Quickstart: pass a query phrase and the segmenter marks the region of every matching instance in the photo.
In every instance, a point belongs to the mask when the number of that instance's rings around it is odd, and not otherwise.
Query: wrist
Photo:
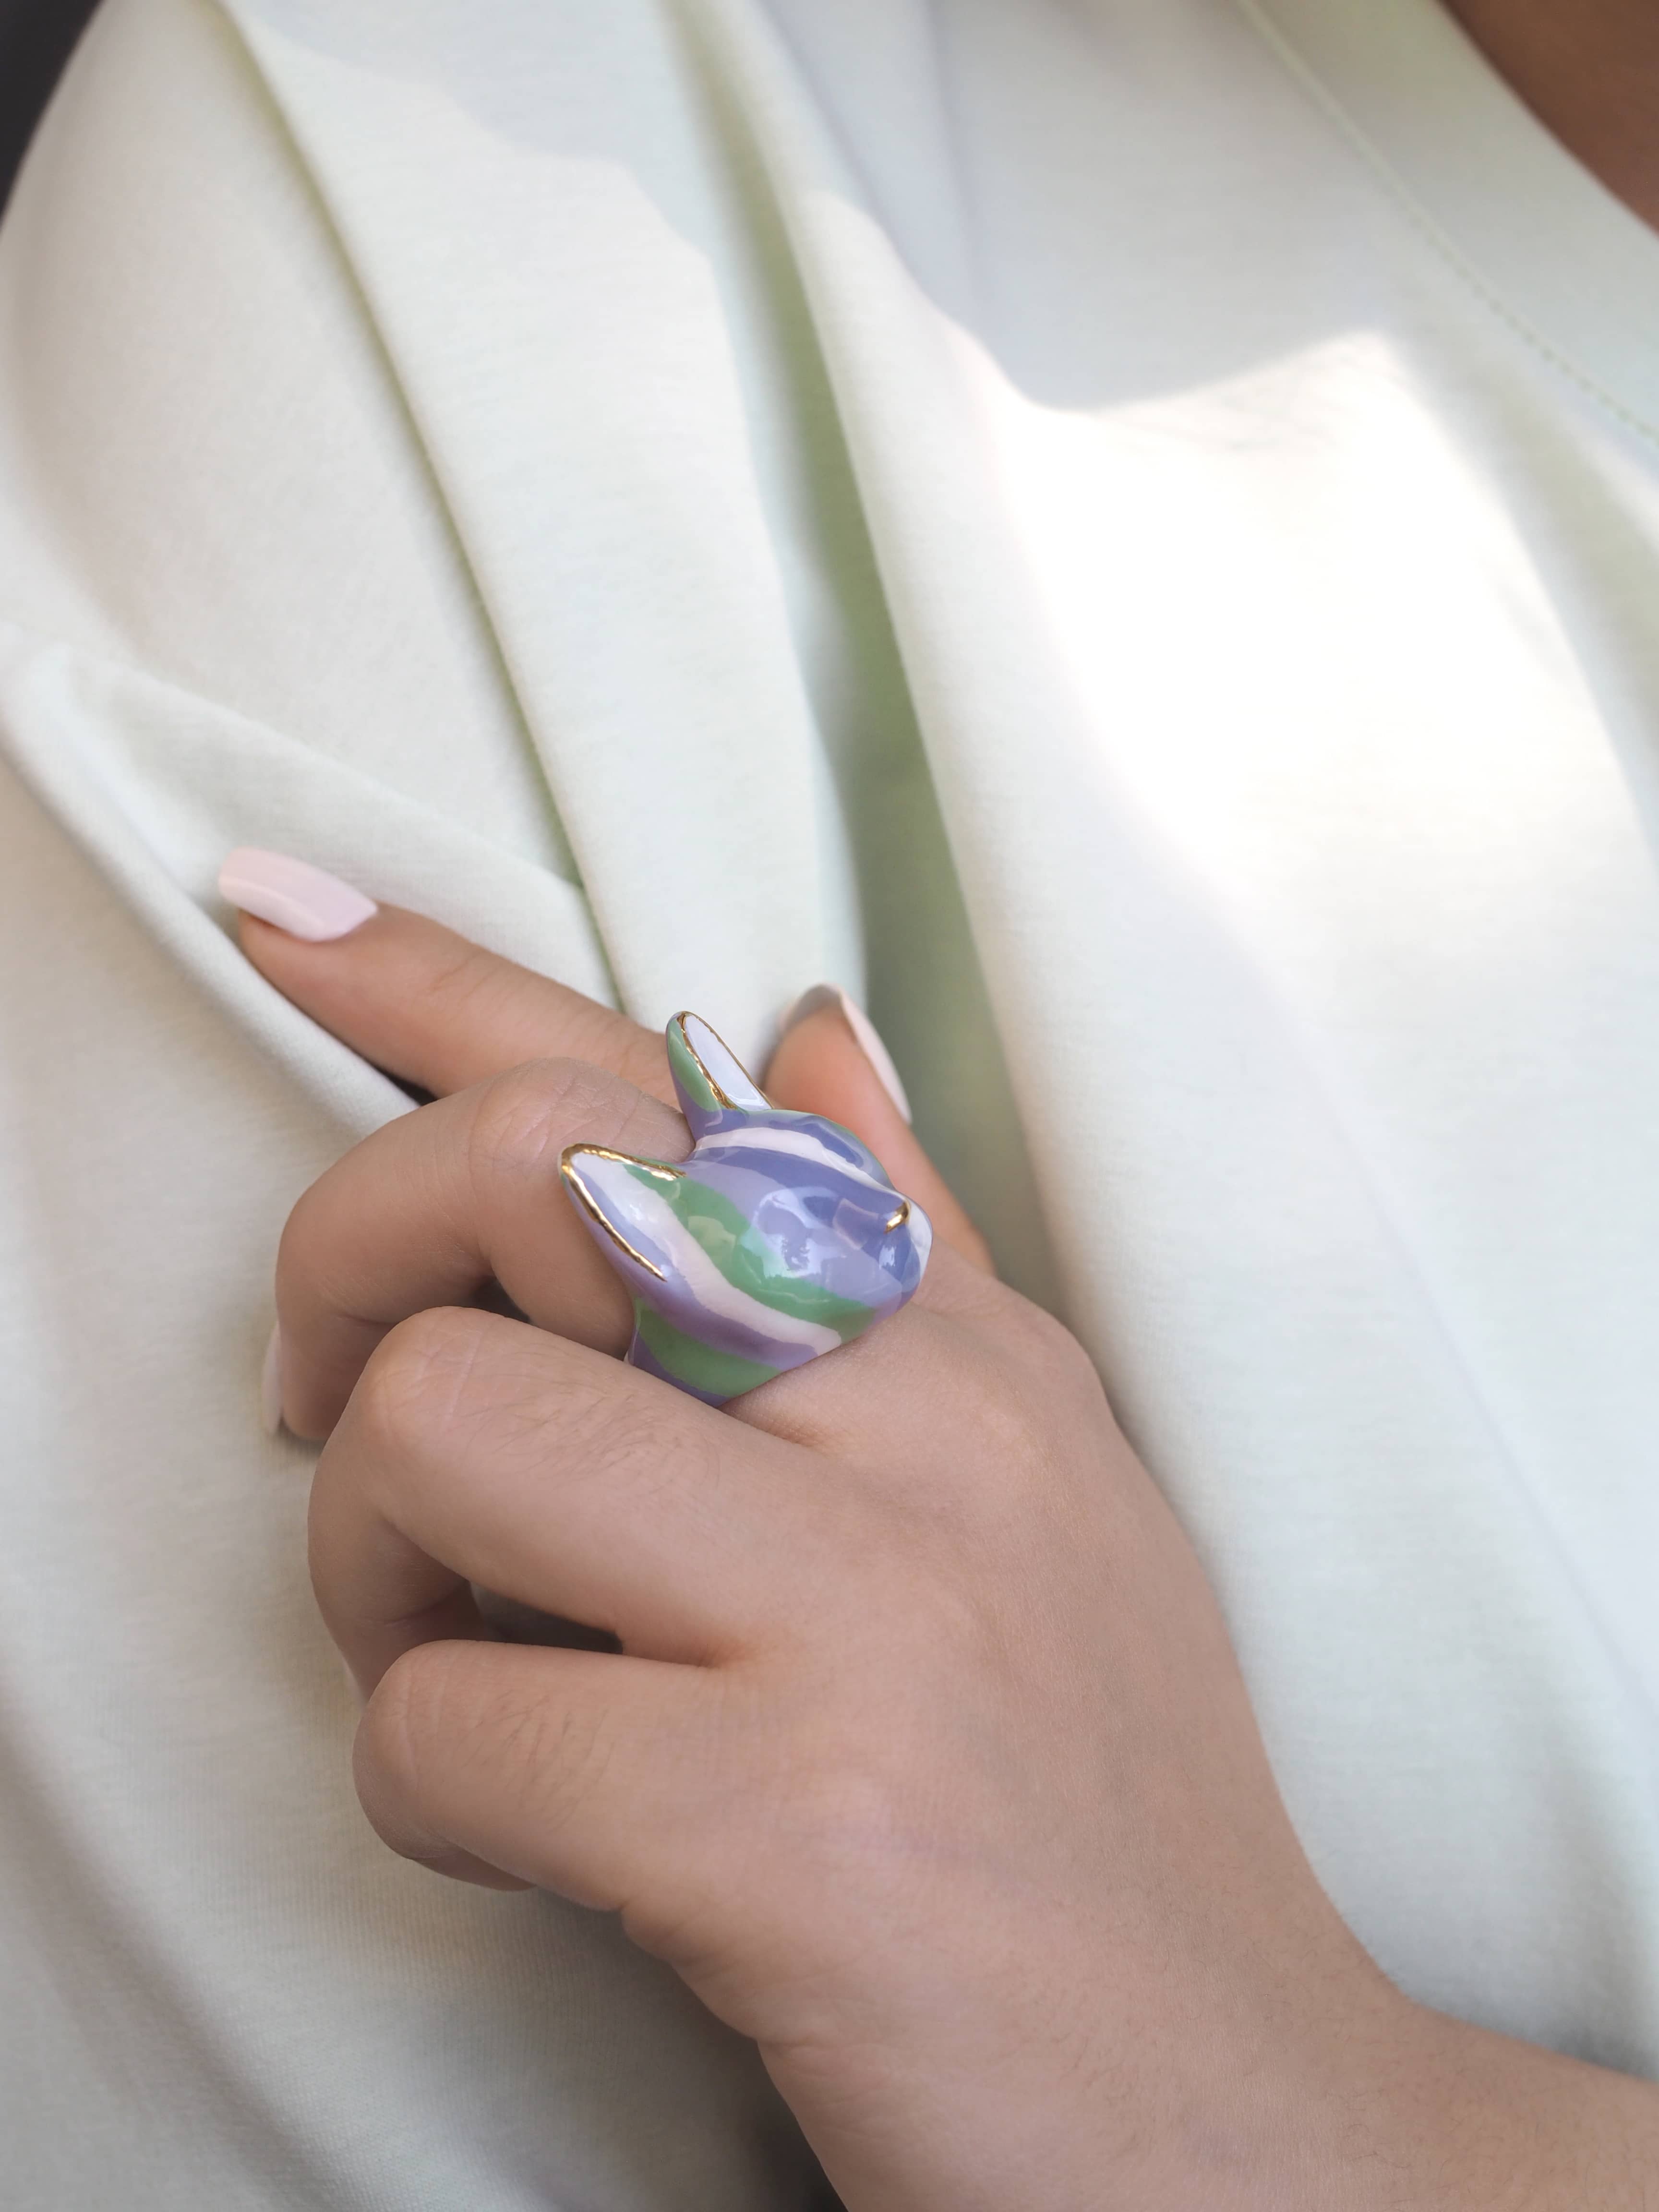
[[[859,2027],[769,2052],[769,2063],[852,2212],[1074,2212],[1100,2204],[1168,2212],[1646,2212],[1659,2172],[1659,2087],[1449,2019],[1404,1997],[1344,1931],[1309,1946],[1292,1971],[1230,1972],[1212,1953],[1202,1976],[1180,1977],[1167,1960],[1158,1980],[1103,1966],[1078,1972],[1089,1947],[1074,1942],[1061,1972],[1032,1945],[1014,1965],[988,1960],[953,1990],[912,1989]],[[1019,1989],[1043,1991],[1041,2003],[1022,2003]]]
[[[1393,2212],[1441,2203],[1433,2179],[1444,2155],[1434,2098],[1431,2020],[1390,1984],[1345,1933],[1340,1952],[1255,2000],[1226,2033],[1215,2034],[1210,2063],[1191,2063],[1165,2100],[1169,2124],[1147,2143],[1139,2174],[1125,2176],[1124,2203],[1175,2212],[1201,2204],[1211,2212]]]
[[[1259,2112],[1251,2170],[1236,2196],[1206,2195],[1196,2165],[1169,2194],[1146,2197],[1148,2207],[1200,2203],[1236,2212],[1649,2212],[1659,2185],[1659,2089],[1654,2085],[1456,2021],[1407,1999],[1372,1968],[1372,1985],[1322,2019],[1328,2048],[1279,2069],[1281,2091],[1272,2110]]]
[[[857,2027],[768,2053],[768,2063],[852,2212],[1079,2212],[1079,2208],[1120,2204],[1143,2212],[1368,2212],[1449,2202],[1427,2190],[1441,2150],[1427,2124],[1436,2052],[1428,2016],[1398,1993],[1341,1929],[1297,1973],[1254,1976],[1208,1961],[1203,1972],[1139,1974],[1074,1942],[1061,1966],[1033,1946],[946,1989],[913,1988]]]

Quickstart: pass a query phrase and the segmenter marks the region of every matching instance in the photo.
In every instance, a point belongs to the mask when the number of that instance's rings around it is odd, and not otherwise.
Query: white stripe
[[[930,1218],[910,1200],[910,1211],[907,1224],[918,1264],[918,1283],[927,1265],[933,1239],[933,1233]]]
[[[724,1091],[733,1105],[750,1111],[766,1111],[769,1103],[741,1064],[705,1020],[689,1012],[680,1018],[683,1037],[718,1091]]]
[[[873,1177],[831,1150],[826,1144],[806,1131],[754,1127],[712,1133],[697,1149],[714,1155],[727,1148],[749,1148],[781,1152],[830,1168],[854,1183],[896,1199],[890,1185]]]
[[[638,1198],[629,1192],[629,1215],[671,1260],[701,1305],[724,1319],[740,1322],[759,1335],[785,1343],[803,1345],[817,1354],[839,1348],[842,1339],[831,1328],[779,1312],[731,1284],[658,1192],[638,1185]]]

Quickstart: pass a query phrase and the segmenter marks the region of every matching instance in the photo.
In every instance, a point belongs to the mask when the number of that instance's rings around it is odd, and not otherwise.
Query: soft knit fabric
[[[0,2121],[8,2201],[65,2212],[784,2212],[817,2185],[756,2060],[605,1921],[558,1904],[449,1887],[382,1851],[349,1792],[350,1701],[304,1584],[305,1451],[259,1433],[256,1392],[277,1231],[307,1180],[405,1100],[244,965],[211,884],[233,845],[286,848],[659,1022],[690,1005],[756,1062],[783,1004],[824,979],[867,999],[934,1150],[1017,1280],[1079,1329],[1218,1584],[1291,1808],[1323,1881],[1389,1973],[1430,2002],[1615,2064],[1659,2066],[1659,243],[1547,137],[1427,0],[106,0],[29,159],[0,237],[0,1353],[6,1444],[0,1479]]]

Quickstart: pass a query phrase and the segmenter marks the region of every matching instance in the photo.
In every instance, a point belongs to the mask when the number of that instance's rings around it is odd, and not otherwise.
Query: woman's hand
[[[289,1420],[328,1439],[313,1493],[313,1571],[325,1619],[368,1695],[356,1761],[364,1808],[392,1848],[464,1879],[541,1885],[609,1910],[762,2051],[837,2186],[855,2212],[1070,2212],[1080,2207],[1635,2204],[1626,2132],[1650,2124],[1645,2091],[1436,2019],[1404,2002],[1373,1968],[1322,1894],[1283,1814],[1217,1608],[1189,1547],[1114,1424],[1088,1360],[1060,1327],[946,1247],[911,1308],[852,1345],[716,1413],[619,1364],[629,1308],[558,1188],[558,1153],[578,1138],[670,1156],[688,1147],[646,1035],[402,916],[380,915],[356,943],[299,947],[253,932],[249,951],[288,992],[386,1066],[451,1095],[361,1144],[301,1201],[283,1242],[279,1291]],[[490,1642],[472,1585],[613,1632],[620,1655]],[[570,1018],[623,1075],[561,1058],[491,1072]],[[532,1324],[450,1305],[494,1278]]]

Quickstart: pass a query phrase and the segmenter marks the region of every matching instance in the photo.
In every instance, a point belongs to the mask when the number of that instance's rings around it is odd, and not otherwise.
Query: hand
[[[556,1187],[558,1152],[578,1136],[672,1157],[687,1148],[641,1034],[398,915],[331,947],[249,943],[289,991],[382,1061],[433,1086],[471,1085],[360,1145],[301,1202],[284,1242],[279,1283],[290,1420],[330,1437],[313,1493],[313,1570],[325,1618],[367,1692],[358,1783],[368,1815],[393,1847],[465,1879],[537,1882],[610,1910],[761,2050],[846,2201],[859,2209],[1629,2203],[1631,2135],[1652,2127],[1650,2092],[1433,2018],[1381,1978],[1322,1896],[1283,1815],[1218,1612],[1190,1551],[1113,1423],[1088,1362],[1062,1329],[945,1249],[913,1307],[864,1340],[715,1413],[618,1364],[628,1307]],[[621,1656],[489,1643],[471,1583],[615,1632]],[[470,1080],[572,1018],[647,1086],[563,1060]],[[439,1305],[495,1278],[532,1325]]]

